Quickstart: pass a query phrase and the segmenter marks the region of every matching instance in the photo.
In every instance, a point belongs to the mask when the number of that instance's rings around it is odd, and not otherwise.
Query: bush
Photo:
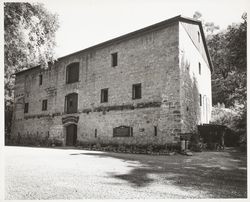
[[[51,145],[58,146],[62,146],[63,144],[64,143],[60,140],[55,138],[42,137],[30,134],[29,134],[25,136],[18,135],[20,136],[15,136],[11,138],[9,145],[13,145],[32,146],[53,146]]]
[[[223,106],[218,105],[213,107],[212,112],[212,118],[211,123],[214,124],[223,125],[228,127],[230,129],[226,132],[225,137],[225,145],[228,146],[237,146],[239,142],[240,144],[246,137],[246,107],[244,106],[239,105],[235,105],[235,106],[230,108],[226,108]]]
[[[98,150],[110,152],[120,152],[127,153],[146,154],[168,154],[172,152],[180,150],[179,149],[179,145],[177,144],[153,145],[155,144],[131,144],[133,145],[128,144],[106,143],[96,143],[90,144],[92,143],[86,143],[78,141],[76,146],[80,146],[85,149],[94,150]]]

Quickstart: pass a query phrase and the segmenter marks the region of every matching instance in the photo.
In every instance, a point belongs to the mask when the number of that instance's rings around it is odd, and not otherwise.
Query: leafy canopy
[[[246,42],[247,22],[246,16],[247,15],[243,14],[242,20],[244,21],[239,24],[234,24],[228,27],[227,29],[209,37],[208,38],[208,46],[211,57],[214,67],[214,72],[212,76],[213,102],[215,104],[220,103],[224,103],[228,107],[236,105],[234,104],[239,104],[246,105],[246,92],[247,67],[246,48],[247,40]]]
[[[48,61],[52,61],[54,60],[55,34],[59,26],[58,19],[57,15],[50,13],[42,4],[20,3],[8,2],[4,4],[4,50],[5,68],[4,66],[5,74],[5,102],[7,105],[12,102],[13,96],[14,76],[13,74],[21,70],[26,69],[41,64],[45,68],[47,67]]]

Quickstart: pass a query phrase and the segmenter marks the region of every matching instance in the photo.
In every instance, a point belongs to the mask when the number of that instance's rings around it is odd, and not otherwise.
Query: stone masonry
[[[69,134],[68,125],[76,125],[76,141],[92,143],[100,142],[105,143],[145,144],[152,143],[156,144],[175,143],[180,142],[180,134],[194,132],[198,129],[196,124],[209,123],[211,111],[211,75],[212,67],[206,45],[201,23],[195,20],[178,16],[170,19],[131,33],[58,59],[55,63],[45,70],[39,66],[16,73],[14,104],[15,103],[12,132],[12,137],[23,136],[45,137],[57,139],[65,145]],[[79,63],[79,81],[71,83],[66,82],[67,66],[75,62]],[[73,93],[77,93],[77,113],[66,113],[65,108],[66,96]],[[133,84],[141,84],[141,99],[132,99],[132,88]],[[130,128],[130,136],[114,136],[115,129],[121,127]],[[108,89],[108,102],[101,103],[101,89]],[[117,53],[117,65],[113,67],[111,63],[112,53]],[[42,110],[42,100],[47,100],[47,110]],[[28,112],[24,113],[25,103],[28,103]],[[38,83],[42,74],[42,85]]]

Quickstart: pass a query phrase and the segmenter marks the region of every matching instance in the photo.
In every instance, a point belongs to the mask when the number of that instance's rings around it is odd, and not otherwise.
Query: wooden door
[[[77,126],[74,124],[70,124],[72,125],[68,125],[66,128],[66,145],[69,146],[74,146],[76,144],[77,134]]]

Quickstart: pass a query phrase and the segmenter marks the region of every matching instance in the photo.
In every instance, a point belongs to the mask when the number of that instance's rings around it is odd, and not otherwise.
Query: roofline
[[[82,53],[106,46],[115,43],[119,43],[123,41],[137,36],[138,34],[150,32],[154,30],[161,29],[161,28],[176,22],[181,21],[196,24],[198,24],[200,28],[202,38],[205,43],[204,44],[205,49],[208,59],[209,64],[211,71],[213,71],[213,67],[212,64],[208,50],[206,42],[205,37],[203,30],[201,21],[179,15],[174,17],[160,22],[143,28],[129,33],[112,39],[98,44],[79,51],[60,57],[56,60],[58,61],[67,57],[68,57]],[[40,67],[40,65],[15,73],[16,75],[20,73],[26,72],[26,71]]]
[[[210,69],[212,73],[214,69],[213,66],[210,55],[208,49],[205,36],[202,25],[202,22],[198,20],[193,19],[185,17],[180,17],[181,19],[181,21],[186,22],[192,23],[193,22],[194,24],[198,24],[200,29],[202,38],[204,42],[203,44],[204,44],[205,51],[207,55],[208,61],[210,68]]]

